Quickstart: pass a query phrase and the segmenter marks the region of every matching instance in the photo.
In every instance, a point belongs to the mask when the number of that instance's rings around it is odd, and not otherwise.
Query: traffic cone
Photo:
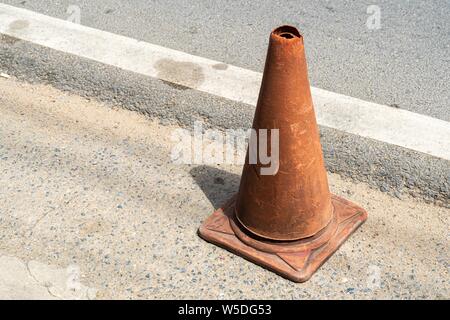
[[[340,197],[330,194],[316,120],[311,96],[302,36],[294,26],[283,26],[276,29],[271,33],[263,78],[253,124],[256,135],[251,138],[238,194],[210,216],[199,229],[200,236],[206,240],[223,247],[296,282],[307,281],[311,276],[367,218],[366,210]],[[271,155],[278,154],[280,159],[272,159],[270,166],[261,159],[261,151],[268,151]],[[271,132],[268,146],[263,138]],[[271,138],[274,134],[279,140]]]

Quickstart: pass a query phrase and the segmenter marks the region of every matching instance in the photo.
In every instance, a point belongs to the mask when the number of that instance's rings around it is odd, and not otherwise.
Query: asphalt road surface
[[[274,298],[296,299],[319,298],[390,298],[445,299],[449,297],[448,270],[448,236],[450,197],[450,162],[444,159],[322,126],[321,139],[332,192],[358,203],[368,211],[369,219],[321,268],[309,282],[299,286],[200,239],[196,233],[200,223],[238,189],[241,166],[176,165],[170,162],[171,132],[182,127],[192,128],[193,121],[202,120],[208,126],[222,129],[249,127],[253,116],[253,107],[172,83],[130,72],[0,34],[0,72],[8,74],[0,77],[0,298],[166,298],[209,299]],[[449,95],[450,77],[450,3],[446,1],[185,1],[164,0],[152,1],[51,1],[7,0],[1,2],[63,19],[73,19],[79,7],[81,24],[260,72],[263,68],[269,32],[280,24],[298,25],[305,38],[311,84],[316,87],[450,121]],[[366,24],[373,11],[367,12],[370,4],[380,8],[380,29],[369,29]],[[66,278],[74,273],[80,281],[73,283]]]
[[[64,0],[59,1],[31,0],[3,0],[2,2],[63,19],[69,18],[74,11],[71,6],[79,6],[81,24],[118,34],[258,71],[262,71],[265,57],[268,35],[273,28],[282,24],[293,24],[300,29],[305,38],[311,81],[313,86],[379,103],[398,107],[449,121],[450,79],[450,4],[448,0],[423,1],[360,1],[320,1],[298,0],[291,1],[269,0],[256,1],[184,0],[141,0],[127,1],[113,0],[91,1]],[[372,14],[366,11],[371,4],[380,7],[380,29],[369,29],[366,25],[367,20]]]
[[[369,29],[366,24],[368,18],[367,7],[373,3],[365,1],[273,1],[228,3],[216,1],[61,1],[57,2],[19,0],[2,2],[66,20],[73,16],[74,5],[79,7],[81,24],[258,71],[262,71],[269,32],[277,25],[288,23],[298,26],[305,37],[311,84],[320,88],[450,121],[449,94],[449,56],[450,4],[446,1],[376,1],[380,11],[380,29]],[[26,82],[50,84],[57,88],[145,114],[166,123],[173,123],[191,127],[194,120],[202,120],[208,125],[221,128],[241,128],[250,126],[254,109],[250,106],[133,73],[8,37],[0,36],[0,70]],[[378,189],[400,198],[407,195],[450,206],[450,161],[321,126],[321,138],[327,169],[342,176],[365,182]]]

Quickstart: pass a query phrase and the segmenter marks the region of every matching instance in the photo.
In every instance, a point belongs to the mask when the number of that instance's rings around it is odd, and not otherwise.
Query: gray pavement
[[[450,3],[446,0],[424,1],[419,0],[403,1],[372,0],[346,1],[337,0],[319,1],[298,0],[292,1],[269,0],[257,1],[222,1],[160,0],[156,1],[136,0],[127,2],[118,0],[86,1],[74,0],[49,1],[41,0],[1,0],[5,3],[64,19],[71,15],[67,12],[68,6],[78,5],[81,10],[81,23],[85,25],[236,65],[258,71],[262,71],[269,32],[276,26],[289,23],[298,26],[305,37],[307,54],[312,85],[335,92],[428,115],[450,121],[449,95],[450,53]],[[379,5],[381,12],[381,29],[369,30],[366,26],[366,21],[370,14],[366,12],[368,5]]]
[[[237,190],[241,167],[177,166],[169,163],[170,133],[179,126],[190,127],[196,119],[218,129],[249,127],[254,108],[162,81],[142,76],[0,35],[0,71],[13,75],[11,80],[0,79],[0,298],[220,298],[442,298],[449,299],[448,267],[450,187],[450,162],[416,152],[322,127],[321,138],[332,190],[360,204],[369,211],[369,220],[305,285],[294,284],[225,251],[208,244],[197,237],[196,229],[212,211]],[[299,26],[305,38],[312,85],[325,89],[450,121],[449,94],[450,6],[448,1],[243,1],[238,4],[215,1],[60,1],[2,0],[6,3],[65,19],[69,5],[80,5],[82,24],[262,72],[268,34],[274,26],[288,22]],[[368,30],[365,24],[368,4],[378,4],[381,9],[381,30]],[[78,270],[80,278],[68,289],[68,270]],[[13,267],[19,272],[7,273]]]
[[[305,299],[309,298],[446,299],[450,298],[450,286],[448,281],[449,209],[428,204],[407,196],[402,201],[370,187],[330,173],[329,180],[332,191],[362,205],[369,212],[369,219],[320,269],[311,280],[303,284],[295,284],[226,251],[204,241],[196,235],[197,228],[206,217],[237,190],[241,166],[176,165],[170,162],[171,134],[178,126],[171,124],[163,125],[142,115],[63,92],[47,85],[32,85],[0,78],[0,210],[0,298],[144,298],[239,299],[244,298]],[[14,267],[18,272],[6,272]]]
[[[37,300],[47,300],[78,299],[87,300],[96,298],[96,290],[93,288],[86,288],[80,281],[80,274],[77,266],[69,266],[65,268],[58,268],[44,264],[38,261],[27,261],[25,262],[15,257],[0,254],[0,299]]]

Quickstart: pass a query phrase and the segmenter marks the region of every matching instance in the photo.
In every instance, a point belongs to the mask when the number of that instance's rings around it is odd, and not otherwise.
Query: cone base
[[[198,231],[200,236],[207,241],[222,247],[228,250],[295,282],[303,282],[308,280],[312,275],[342,244],[367,218],[367,212],[360,207],[340,197],[332,195],[332,203],[334,207],[335,219],[335,226],[329,239],[317,247],[317,237],[310,240],[302,241],[301,244],[289,243],[269,243],[261,239],[253,238],[251,242],[241,240],[242,236],[241,231],[236,230],[236,220],[234,216],[235,197],[229,200],[224,206],[213,213],[201,226]]]

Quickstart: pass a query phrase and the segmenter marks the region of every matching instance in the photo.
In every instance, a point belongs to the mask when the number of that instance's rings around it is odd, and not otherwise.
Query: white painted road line
[[[256,105],[262,75],[260,73],[137,40],[69,22],[0,3],[0,33],[54,49],[148,76],[164,80],[236,101]],[[437,157],[450,160],[450,122],[445,121],[407,111],[373,103],[312,87],[313,98],[319,124],[325,126],[425,153]]]

